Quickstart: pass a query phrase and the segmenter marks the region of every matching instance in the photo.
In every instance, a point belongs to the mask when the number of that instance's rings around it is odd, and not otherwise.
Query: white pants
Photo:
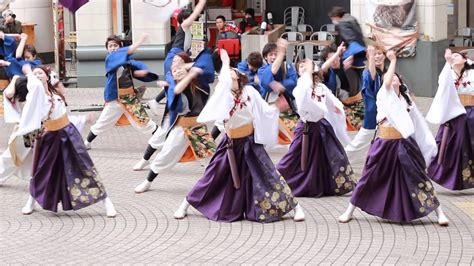
[[[375,129],[366,129],[361,127],[360,129],[354,138],[351,142],[351,143],[346,146],[345,149],[346,152],[352,152],[360,150],[368,146],[373,138],[373,137],[375,133]]]
[[[165,140],[165,135],[160,135],[163,133],[159,130],[157,130],[148,143],[153,146],[150,142],[154,138],[156,138],[158,145],[154,147],[161,148],[161,150],[150,164],[150,168],[154,173],[158,174],[166,170],[171,168],[177,164],[182,157],[186,150],[189,144],[186,136],[182,127],[176,125],[170,132],[167,138]],[[162,130],[165,132],[166,135],[166,130]],[[154,136],[159,135],[161,136]]]
[[[158,127],[158,128],[149,140],[148,143],[152,148],[159,150],[163,148],[164,143],[166,139],[166,135],[168,131],[169,127],[169,120],[167,116],[163,122],[161,126]]]
[[[151,134],[156,128],[156,123],[150,119],[148,123],[143,127],[136,122],[134,120],[131,115],[124,111],[120,105],[117,101],[107,102],[99,118],[91,128],[91,132],[95,135],[99,135],[108,129],[114,126],[114,124],[118,121],[122,114],[126,116],[131,125],[136,129],[140,131],[145,134]]]
[[[14,163],[9,146],[2,154],[0,158],[0,183],[5,181],[12,176],[15,176],[23,180],[30,180],[32,173],[32,168],[33,162],[32,149],[24,146],[23,137],[15,137],[15,139],[9,141],[9,143],[15,143],[13,144],[15,147],[17,156],[21,162],[19,166]]]

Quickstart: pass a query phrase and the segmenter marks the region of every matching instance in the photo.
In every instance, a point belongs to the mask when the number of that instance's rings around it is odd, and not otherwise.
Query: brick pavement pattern
[[[10,179],[0,186],[0,264],[78,264],[104,263],[117,264],[179,263],[184,264],[317,264],[451,264],[472,265],[474,250],[473,238],[474,228],[474,191],[452,192],[435,185],[439,198],[450,221],[450,227],[437,226],[435,214],[408,224],[392,223],[369,215],[358,210],[354,214],[355,219],[347,224],[339,224],[336,219],[346,208],[350,196],[299,199],[306,213],[306,222],[296,223],[289,216],[283,221],[270,224],[262,224],[245,221],[230,223],[221,223],[208,220],[191,207],[187,218],[179,221],[173,218],[173,213],[197,179],[202,175],[209,160],[182,164],[169,171],[158,176],[149,192],[136,195],[132,189],[147,176],[147,171],[134,172],[131,167],[141,158],[149,137],[129,127],[116,127],[96,138],[90,154],[118,211],[117,218],[105,218],[103,207],[100,203],[76,212],[71,211],[55,213],[42,210],[37,205],[33,214],[26,216],[21,214],[21,209],[27,198],[28,183],[17,179]],[[67,89],[66,96],[71,109],[102,103],[102,89]],[[6,125],[0,118],[0,151],[5,150],[12,125]],[[367,149],[357,153],[357,159],[352,163],[358,177],[361,173]],[[431,99],[419,97],[416,101],[423,112],[427,112]],[[284,147],[269,152],[276,163],[285,151]],[[151,87],[144,96],[152,98],[159,90]],[[160,121],[160,117],[153,116],[154,121]]]

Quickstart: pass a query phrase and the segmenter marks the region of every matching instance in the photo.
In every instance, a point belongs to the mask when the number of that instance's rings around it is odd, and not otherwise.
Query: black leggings
[[[156,102],[158,102],[158,103],[167,96],[165,94],[165,89],[164,89],[162,90],[161,90],[155,98]]]

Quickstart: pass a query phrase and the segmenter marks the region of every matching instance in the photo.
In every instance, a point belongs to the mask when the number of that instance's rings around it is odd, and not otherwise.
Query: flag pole
[[[208,18],[207,11],[208,13],[207,1],[204,8],[204,43],[206,48],[208,45]]]
[[[59,40],[58,21],[58,0],[52,0],[53,23],[54,37],[54,52],[55,72],[59,74]]]

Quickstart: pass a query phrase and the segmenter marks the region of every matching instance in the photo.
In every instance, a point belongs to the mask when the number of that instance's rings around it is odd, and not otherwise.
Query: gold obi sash
[[[463,106],[474,106],[474,95],[466,94],[459,94],[459,97]]]
[[[9,84],[10,82],[9,80],[1,79],[0,80],[0,90],[2,90],[6,88]]]
[[[133,87],[130,87],[126,88],[119,88],[118,93],[119,97],[125,96],[127,95],[131,95],[135,94],[134,88]]]
[[[43,124],[46,131],[57,131],[67,126],[70,122],[66,113],[63,116],[57,119],[51,120],[45,120]]]
[[[341,102],[345,104],[352,104],[363,100],[362,94],[361,91],[355,95],[344,99],[340,99]]]
[[[226,134],[227,134],[229,138],[233,139],[242,138],[249,136],[253,134],[254,128],[252,123],[249,123],[237,128],[233,128],[229,129],[226,130]]]
[[[378,135],[379,138],[384,139],[401,139],[404,137],[393,127],[388,127],[380,126],[378,130],[379,134]]]
[[[191,127],[196,126],[201,124],[197,122],[197,116],[192,117],[188,117],[180,116],[177,121],[176,124],[176,126],[187,127]]]

